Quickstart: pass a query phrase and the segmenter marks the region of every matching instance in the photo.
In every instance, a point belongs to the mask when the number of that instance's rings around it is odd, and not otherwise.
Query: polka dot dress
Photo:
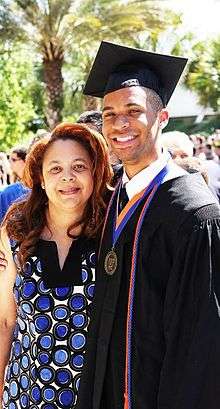
[[[69,285],[62,287],[48,288],[43,280],[41,262],[38,257],[32,257],[26,265],[23,275],[17,275],[14,291],[17,307],[17,319],[9,363],[7,368],[3,398],[3,408],[13,409],[20,408],[38,409],[75,408],[78,396],[80,377],[83,366],[87,331],[89,320],[89,307],[93,298],[95,273],[94,266],[95,255],[92,250],[83,256],[81,272],[82,278],[82,285]]]

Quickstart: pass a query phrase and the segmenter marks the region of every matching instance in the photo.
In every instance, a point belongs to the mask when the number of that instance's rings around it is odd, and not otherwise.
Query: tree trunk
[[[98,98],[90,96],[84,96],[84,110],[86,111],[95,110],[99,110],[100,108],[100,103],[98,99]]]
[[[51,60],[43,58],[44,76],[44,80],[46,87],[46,96],[47,100],[46,111],[46,116],[48,124],[51,130],[60,122],[62,121],[63,97],[63,81],[62,72],[63,58],[54,58]]]

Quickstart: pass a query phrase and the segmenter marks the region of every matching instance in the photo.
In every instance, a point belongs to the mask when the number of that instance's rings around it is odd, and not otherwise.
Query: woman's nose
[[[63,173],[61,180],[62,178],[62,181],[67,182],[75,180],[75,176],[76,177],[74,172],[70,171],[65,171],[67,172]]]

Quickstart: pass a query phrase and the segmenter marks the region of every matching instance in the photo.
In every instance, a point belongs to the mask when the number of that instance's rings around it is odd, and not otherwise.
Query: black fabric
[[[112,92],[125,87],[136,86],[141,86],[152,89],[160,96],[164,106],[167,104],[176,86],[188,59],[174,56],[158,54],[139,49],[123,46],[104,41],[102,41],[98,51],[83,92],[88,95],[99,97],[103,97],[107,93]]]
[[[128,202],[129,200],[126,190],[126,187],[124,186],[122,186],[120,190],[119,199],[119,212],[123,211],[122,210]]]
[[[220,210],[199,174],[193,174],[180,177],[164,183],[155,195],[143,225],[140,238],[135,285],[135,301],[133,314],[131,364],[132,394],[131,409],[220,409],[220,372],[219,368],[220,356],[220,320],[219,316],[220,282],[219,276],[220,266]],[[118,256],[118,269],[112,277],[106,276],[103,266],[106,252],[111,248],[112,216],[116,205],[115,201],[106,226],[97,273],[96,288],[84,370],[81,379],[79,409],[123,409],[126,313],[128,294],[128,279],[130,272],[130,254],[134,230],[142,205],[136,211],[115,248]]]
[[[82,281],[81,266],[83,255],[87,252],[96,248],[97,244],[95,240],[89,239],[85,237],[81,237],[72,242],[67,256],[63,266],[62,270],[60,269],[57,248],[57,244],[53,241],[48,241],[41,239],[38,241],[36,250],[37,254],[40,258],[42,265],[42,276],[46,286],[52,288],[68,285],[83,285]]]
[[[114,173],[113,177],[111,181],[111,186],[115,187],[116,186],[118,182],[121,178],[123,174],[123,166],[121,164],[117,164],[112,166],[113,172]]]
[[[167,100],[166,96],[166,92],[159,80],[159,78],[154,74],[155,73],[141,64],[128,64],[126,65],[120,65],[110,76],[106,85],[105,94],[115,91],[119,89],[134,86],[140,86],[152,89],[161,97],[162,101],[166,101]]]

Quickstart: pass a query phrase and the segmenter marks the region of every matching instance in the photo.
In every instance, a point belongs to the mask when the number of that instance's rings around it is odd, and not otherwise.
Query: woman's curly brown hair
[[[69,237],[75,237],[70,233],[74,228],[80,225],[82,226],[81,234],[90,237],[95,237],[101,226],[103,221],[106,206],[104,200],[105,194],[111,179],[112,173],[108,157],[108,150],[107,145],[102,135],[84,125],[80,124],[62,123],[55,127],[50,136],[42,139],[35,144],[27,156],[25,165],[23,181],[25,185],[31,189],[30,193],[26,199],[16,203],[11,206],[8,211],[3,222],[6,228],[9,238],[15,240],[19,246],[19,252],[18,256],[21,265],[24,265],[28,258],[34,254],[36,244],[42,232],[43,228],[47,225],[46,212],[48,198],[41,185],[42,179],[42,166],[45,153],[49,147],[57,140],[72,140],[81,144],[87,151],[92,161],[94,184],[93,192],[85,208],[81,221],[69,226],[67,233]]]

